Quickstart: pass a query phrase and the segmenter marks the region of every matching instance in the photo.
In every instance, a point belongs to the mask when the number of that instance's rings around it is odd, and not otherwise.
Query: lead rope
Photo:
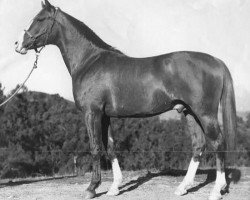
[[[47,43],[48,38],[52,28],[53,28],[53,27],[55,20],[58,10],[57,6],[56,9],[56,11],[54,15],[55,15],[53,20],[51,28],[50,27],[50,32],[49,31],[47,34],[46,39],[44,45],[39,49],[41,50],[37,50],[36,46],[34,49],[36,53],[36,58],[34,62],[33,67],[27,77],[24,81],[19,87],[10,97],[0,104],[0,108],[1,107],[7,103],[20,91],[31,75],[34,70],[35,69],[37,68],[37,64],[40,53]],[[31,38],[33,37],[29,32],[25,30],[25,31]],[[45,34],[47,32],[46,30]]]
[[[43,46],[38,52],[36,49],[36,58],[34,62],[33,66],[30,72],[27,77],[19,87],[10,97],[0,104],[0,108],[1,107],[7,103],[20,91],[31,75],[33,71],[37,68],[37,65],[41,50],[45,47]]]

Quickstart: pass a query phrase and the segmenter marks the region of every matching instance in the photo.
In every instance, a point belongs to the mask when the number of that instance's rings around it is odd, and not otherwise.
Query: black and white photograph
[[[249,200],[250,192],[250,22],[250,0],[244,0],[38,0],[0,0],[0,200],[84,200],[88,199],[113,200],[167,200]]]

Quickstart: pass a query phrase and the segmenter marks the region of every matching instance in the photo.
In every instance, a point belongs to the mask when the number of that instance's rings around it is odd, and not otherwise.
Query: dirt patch
[[[136,200],[150,199],[192,200],[202,200],[207,199],[208,195],[214,184],[214,170],[202,170],[196,177],[194,186],[187,195],[180,197],[174,195],[174,191],[183,178],[181,171],[161,172],[154,172],[148,173],[147,171],[131,172],[123,172],[124,178],[123,184],[120,188],[121,193],[116,197],[110,197],[105,195],[112,182],[112,172],[102,172],[102,184],[97,190],[97,199],[110,200],[118,199],[119,200],[131,199]],[[84,199],[86,189],[90,180],[91,176],[89,173],[81,177],[59,177],[55,178],[12,180],[14,181],[2,180],[0,183],[0,200],[57,200],[80,200]],[[244,200],[248,200],[250,195],[250,168],[241,168],[238,173],[236,173],[234,178],[239,179],[238,183],[231,182],[229,188],[229,192],[223,195],[223,200],[233,200],[237,199]]]

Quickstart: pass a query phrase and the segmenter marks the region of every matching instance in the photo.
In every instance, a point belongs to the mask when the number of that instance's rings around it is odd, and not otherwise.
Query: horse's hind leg
[[[113,182],[108,192],[107,191],[107,195],[114,196],[119,194],[119,187],[122,182],[122,175],[121,170],[119,165],[118,160],[115,154],[114,149],[114,142],[112,134],[112,130],[110,122],[110,118],[106,116],[106,117],[103,118],[103,128],[104,126],[103,133],[103,143],[108,155],[109,159],[111,160],[112,166],[113,178]]]
[[[202,118],[204,126],[205,132],[211,143],[216,153],[216,169],[217,167],[216,179],[215,184],[209,197],[209,200],[217,200],[221,199],[221,190],[225,188],[227,184],[226,185],[225,170],[225,150],[226,148],[225,139],[221,132],[217,118],[217,117],[206,116]]]
[[[199,165],[201,156],[205,148],[205,143],[206,143],[204,134],[202,129],[201,126],[192,113],[185,109],[184,113],[187,119],[187,124],[188,130],[191,135],[193,152],[193,156],[191,160],[189,165],[188,170],[183,180],[176,190],[175,193],[177,195],[183,195],[187,193],[187,189],[189,189],[193,184],[194,178]]]
[[[219,147],[217,147],[216,158],[216,166],[217,170],[216,175],[216,179],[215,184],[213,188],[209,197],[209,200],[218,200],[222,198],[221,191],[227,186],[225,174],[225,152],[221,152],[226,150],[223,148],[225,147],[221,147],[225,145],[219,145]]]

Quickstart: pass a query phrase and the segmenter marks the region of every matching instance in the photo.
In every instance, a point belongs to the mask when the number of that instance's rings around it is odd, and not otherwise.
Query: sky
[[[101,38],[107,43],[115,47],[130,56],[137,57],[144,57],[185,50],[205,52],[223,60],[228,67],[232,75],[234,82],[236,97],[237,111],[250,111],[250,16],[250,0],[244,0],[126,0],[50,0],[50,3],[61,8],[64,11],[82,21],[88,26]],[[5,88],[5,93],[7,93],[25,79],[32,67],[35,57],[34,51],[30,51],[28,54],[24,55],[17,54],[14,49],[14,44],[22,30],[24,30],[32,19],[41,10],[41,0],[0,0],[0,81]],[[59,50],[56,46],[49,45],[42,52],[39,60],[38,67],[26,84],[29,90],[39,91],[53,94],[57,93],[69,100],[73,100],[71,78],[64,63]]]

